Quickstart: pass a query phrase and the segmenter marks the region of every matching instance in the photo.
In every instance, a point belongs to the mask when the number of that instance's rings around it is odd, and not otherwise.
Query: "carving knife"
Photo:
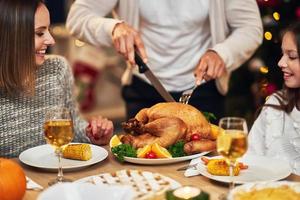
[[[171,96],[169,92],[165,89],[161,83],[157,78],[152,72],[149,68],[143,61],[142,59],[136,51],[135,52],[135,61],[138,66],[139,72],[139,73],[143,73],[152,84],[154,87],[158,92],[165,100],[167,102],[175,102],[174,98]]]

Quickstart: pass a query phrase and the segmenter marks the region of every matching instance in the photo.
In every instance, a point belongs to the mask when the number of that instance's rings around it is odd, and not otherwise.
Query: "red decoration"
[[[95,103],[95,92],[94,90],[96,82],[100,74],[101,73],[89,64],[80,61],[76,61],[78,62],[75,62],[73,67],[74,71],[74,74],[76,85],[79,89],[78,99],[80,107],[80,110],[84,112],[87,111],[91,110]]]
[[[278,6],[281,2],[281,0],[257,0],[258,5],[260,6],[273,7]]]
[[[295,13],[296,16],[299,21],[300,19],[300,7],[297,7]]]
[[[277,87],[274,83],[268,83],[266,87],[266,92],[267,96],[271,95],[272,94],[276,91],[277,91],[278,88]]]

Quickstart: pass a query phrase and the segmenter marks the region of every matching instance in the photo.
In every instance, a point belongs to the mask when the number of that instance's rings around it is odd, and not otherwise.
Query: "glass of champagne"
[[[69,144],[72,140],[74,136],[73,129],[73,124],[71,116],[69,109],[65,108],[60,108],[56,107],[51,109],[46,112],[44,127],[44,135],[47,142],[49,144],[55,149],[55,152],[58,158],[58,174],[56,179],[49,182],[48,184],[51,185],[61,182],[70,182],[70,180],[63,177],[62,164],[61,165],[62,151],[62,147],[67,144]]]
[[[231,181],[229,185],[230,190],[234,188],[234,170],[236,163],[237,159],[243,156],[247,150],[248,145],[247,142],[247,138],[248,130],[246,120],[242,118],[234,117],[224,117],[226,118],[222,118],[219,122],[219,127],[220,127],[222,131],[220,135],[218,136],[217,141],[217,150],[219,154],[223,156],[226,160],[226,161],[229,166],[230,177]]]

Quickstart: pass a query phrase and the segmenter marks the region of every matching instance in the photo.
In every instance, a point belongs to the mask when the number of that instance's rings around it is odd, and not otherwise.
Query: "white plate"
[[[147,165],[156,165],[167,164],[180,162],[193,159],[199,157],[200,157],[209,153],[210,152],[203,152],[196,154],[187,156],[172,158],[160,158],[156,159],[138,158],[128,157],[124,157],[124,160],[131,163]]]
[[[248,169],[241,170],[239,176],[234,176],[234,182],[239,184],[253,182],[270,181],[274,181],[283,179],[290,175],[292,171],[290,167],[288,162],[281,160],[273,158],[266,157],[260,156],[252,156],[248,155],[238,160],[248,165]],[[197,168],[202,175],[214,180],[222,182],[227,182],[228,184],[231,180],[229,176],[215,176],[208,173],[205,164],[201,161],[197,166]],[[211,158],[221,158],[219,156]]]
[[[272,188],[276,188],[284,185],[287,186],[288,186],[294,190],[298,193],[300,193],[300,183],[287,181],[276,181],[274,182],[268,182],[250,183],[244,184],[236,187],[232,190],[229,193],[227,200],[234,200],[234,195],[242,191],[248,192],[257,189]]]
[[[58,168],[58,159],[55,154],[54,152],[54,148],[49,145],[49,144],[34,147],[26,150],[22,152],[19,156],[20,161],[25,164],[30,166],[39,168],[47,170],[56,171]],[[108,152],[103,148],[95,145],[89,144],[91,147],[92,153],[92,157],[90,160],[84,161],[75,160],[67,159],[62,158],[61,163],[62,161],[62,166],[64,170],[75,170],[83,168],[94,164],[99,162],[103,160],[108,156]]]

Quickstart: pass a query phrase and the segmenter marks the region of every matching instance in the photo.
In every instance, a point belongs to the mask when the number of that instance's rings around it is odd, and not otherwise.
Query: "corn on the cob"
[[[220,176],[229,176],[229,167],[225,160],[223,159],[210,159],[207,165],[207,170],[210,174]],[[240,167],[239,166],[235,166],[234,169],[234,176],[236,176],[238,175],[240,171]]]
[[[66,158],[70,159],[83,160],[85,161],[91,159],[92,155],[91,148],[89,144],[69,144],[71,145],[67,145],[63,150],[63,157]]]

